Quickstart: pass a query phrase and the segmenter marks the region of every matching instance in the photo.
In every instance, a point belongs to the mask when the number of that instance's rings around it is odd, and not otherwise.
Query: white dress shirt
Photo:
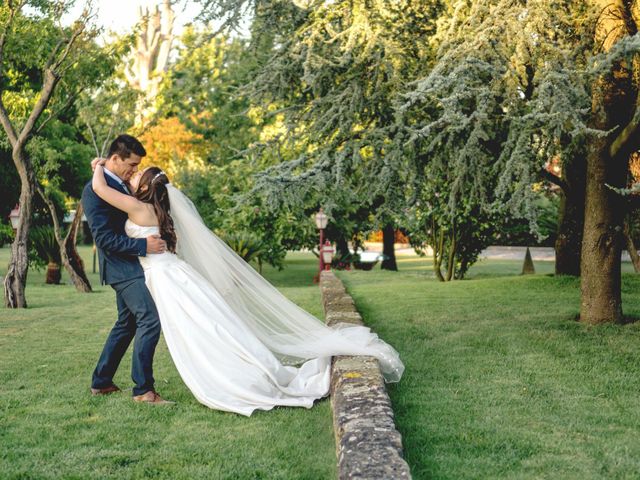
[[[119,177],[114,173],[107,169],[108,168],[103,167],[104,172],[119,183],[120,184],[121,184],[126,192],[126,193],[131,194],[125,182]]]

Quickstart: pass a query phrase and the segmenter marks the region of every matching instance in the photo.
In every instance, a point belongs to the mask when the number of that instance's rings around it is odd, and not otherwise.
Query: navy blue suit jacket
[[[128,214],[110,205],[95,194],[90,181],[84,188],[82,195],[82,203],[92,235],[98,251],[101,284],[110,284],[145,276],[137,257],[146,255],[147,244],[145,239],[135,239],[127,236],[124,229]],[[123,193],[127,193],[121,185],[117,183],[115,179],[105,174],[105,178],[109,186]]]

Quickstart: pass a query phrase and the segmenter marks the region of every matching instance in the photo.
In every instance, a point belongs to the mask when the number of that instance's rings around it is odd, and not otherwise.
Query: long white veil
[[[172,185],[167,184],[171,216],[173,220],[177,237],[177,255],[188,263],[204,277],[225,299],[233,311],[283,364],[299,364],[310,359],[340,355],[369,355],[378,358],[386,382],[398,382],[405,368],[397,352],[368,328],[344,323],[330,327],[292,302],[283,295],[239,256],[223,241],[207,228],[194,205],[181,191]]]

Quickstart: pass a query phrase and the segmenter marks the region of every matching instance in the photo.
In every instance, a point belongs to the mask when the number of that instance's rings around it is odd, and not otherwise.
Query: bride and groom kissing
[[[93,159],[94,176],[83,190],[82,203],[98,251],[101,283],[110,285],[115,291],[118,315],[93,373],[91,392],[96,396],[120,391],[112,380],[128,346],[134,342],[132,360],[133,400],[150,404],[171,404],[155,391],[153,372],[154,353],[162,331],[169,353],[183,381],[199,402],[211,408],[249,416],[256,410],[269,410],[277,406],[302,406],[310,409],[314,401],[329,394],[331,356],[337,355],[369,355],[377,358],[386,381],[398,382],[404,369],[397,352],[367,327],[348,324],[328,326],[286,298],[211,231],[205,225],[192,202],[170,182],[166,174],[156,166],[137,171],[146,150],[136,138],[122,134],[112,142],[106,159]]]

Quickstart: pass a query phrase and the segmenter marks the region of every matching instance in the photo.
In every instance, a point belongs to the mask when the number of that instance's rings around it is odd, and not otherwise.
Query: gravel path
[[[522,260],[524,260],[526,247],[514,246],[490,246],[481,252],[480,257],[482,259]],[[551,247],[530,247],[531,254],[534,261],[555,261],[555,250]],[[403,245],[396,245],[396,255],[400,256],[409,255],[415,255],[414,249]],[[382,252],[382,244],[378,243],[372,243],[366,242],[365,244],[367,251],[378,252]],[[623,250],[622,261],[631,261],[627,252]]]

